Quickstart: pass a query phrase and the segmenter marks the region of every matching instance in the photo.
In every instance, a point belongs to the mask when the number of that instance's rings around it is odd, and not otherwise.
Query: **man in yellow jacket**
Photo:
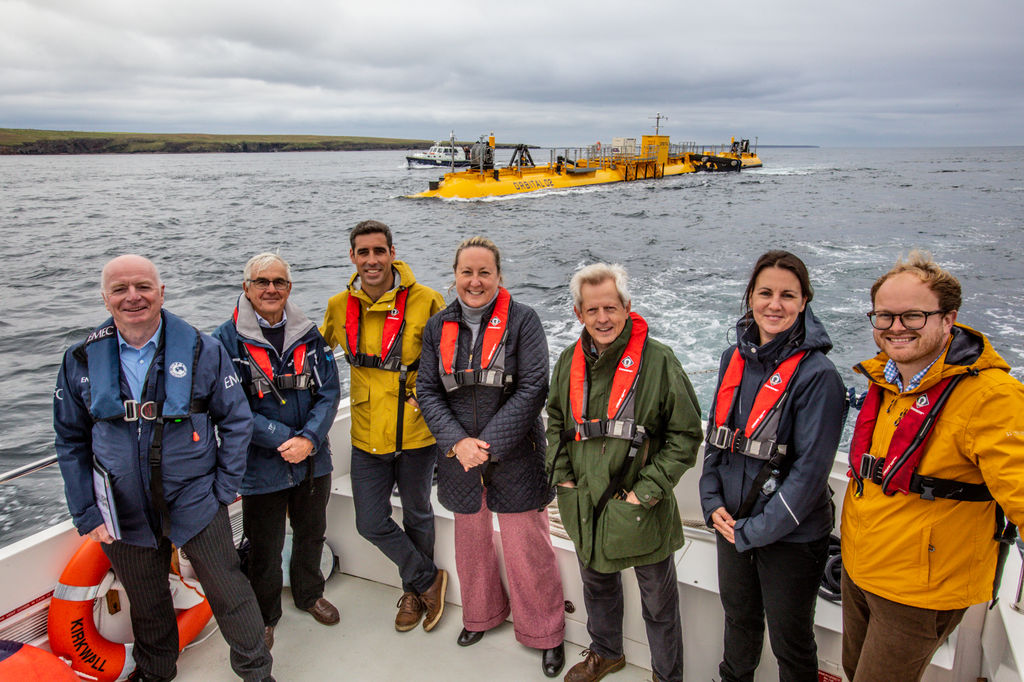
[[[395,249],[389,227],[379,221],[360,221],[350,232],[350,258],[356,268],[347,289],[329,299],[321,332],[330,348],[341,345],[351,369],[350,391],[352,456],[350,472],[358,533],[378,547],[399,569],[404,592],[399,601],[395,627],[400,633],[414,629],[422,618],[424,630],[431,631],[442,617],[448,574],[433,563],[434,519],[430,499],[431,482],[435,463],[435,441],[420,412],[414,393],[423,327],[429,318],[444,307],[443,296],[418,282],[407,264],[395,259]],[[397,482],[403,510],[403,529],[392,518],[391,493]]]
[[[962,300],[959,282],[925,255],[915,251],[876,281],[871,291],[873,310],[869,315],[880,354],[854,368],[872,382],[851,442],[851,481],[844,501],[841,530],[842,546],[843,666],[852,682],[919,680],[938,647],[961,620],[967,607],[991,599],[1000,547],[1012,538],[1012,527],[1003,529],[1003,516],[1014,524],[1024,520],[1024,386],[1008,374],[1009,367],[982,334],[955,321]]]

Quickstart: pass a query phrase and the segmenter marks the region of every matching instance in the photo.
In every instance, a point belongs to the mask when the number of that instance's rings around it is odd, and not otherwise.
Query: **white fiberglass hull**
[[[350,670],[349,679],[405,678],[406,665],[422,679],[476,680],[484,670],[490,679],[541,679],[539,654],[516,643],[508,625],[468,649],[456,646],[455,639],[461,627],[459,583],[454,561],[452,514],[434,501],[436,524],[435,560],[450,571],[447,618],[436,632],[396,633],[391,626],[395,602],[400,595],[400,582],[393,564],[356,533],[349,475],[349,404],[344,400],[331,435],[335,468],[332,498],[328,508],[328,543],[338,557],[341,575],[328,582],[327,596],[342,607],[342,623],[334,628],[319,626],[285,600],[285,618],[279,626],[274,652],[279,679],[327,679],[322,675]],[[981,605],[972,608],[953,637],[935,656],[924,679],[930,682],[976,680],[979,676],[1000,682],[1024,682],[1018,661],[1024,660],[1024,616],[1010,607],[1016,594],[1022,559],[1014,549],[1005,568],[1000,602],[992,611]],[[0,639],[18,640],[46,648],[46,611],[51,593],[65,564],[82,540],[68,521],[0,549]],[[723,618],[718,592],[714,535],[707,530],[687,526],[687,543],[676,555],[684,638],[686,680],[715,680],[721,654]],[[581,586],[572,542],[562,537],[553,536],[565,594],[572,610],[566,614],[567,655],[567,667],[579,660],[574,654],[589,644]],[[621,680],[646,679],[650,661],[635,578],[630,570],[623,573],[625,589],[624,651],[631,666],[615,677]],[[178,679],[211,681],[235,679],[227,662],[227,646],[218,634],[181,656]],[[841,680],[841,606],[819,599],[816,611],[816,635],[821,670]],[[700,522],[697,470],[685,474],[676,492],[684,520]],[[767,639],[757,680],[761,682],[778,679]],[[838,458],[831,480],[839,506],[846,483],[844,457]],[[419,648],[430,653],[429,668],[418,667]],[[393,498],[398,518],[401,514],[398,498]]]

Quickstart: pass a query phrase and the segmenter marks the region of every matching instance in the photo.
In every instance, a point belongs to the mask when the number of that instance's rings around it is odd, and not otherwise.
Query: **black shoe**
[[[457,644],[464,647],[473,645],[481,640],[484,635],[484,631],[470,631],[464,627],[457,639]]]
[[[548,649],[542,651],[542,668],[545,675],[552,678],[558,676],[564,666],[565,661],[564,644],[559,644],[558,646]]]

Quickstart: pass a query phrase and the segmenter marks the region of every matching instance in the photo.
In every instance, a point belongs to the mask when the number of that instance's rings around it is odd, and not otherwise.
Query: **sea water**
[[[732,340],[749,271],[759,254],[774,247],[793,251],[809,265],[814,289],[813,310],[823,320],[835,346],[830,355],[848,386],[866,387],[850,367],[875,352],[867,317],[870,284],[911,248],[927,249],[962,281],[965,296],[960,320],[985,332],[1019,378],[1024,378],[1024,266],[1024,150],[1017,148],[884,149],[760,149],[765,168],[734,174],[696,174],[583,189],[471,201],[413,200],[404,196],[423,190],[442,171],[405,168],[404,152],[57,156],[0,156],[0,232],[5,276],[0,289],[0,471],[53,454],[52,390],[63,352],[105,319],[98,278],[104,262],[125,251],[146,255],[159,266],[166,288],[165,306],[206,332],[228,319],[241,288],[242,268],[249,255],[268,250],[280,252],[293,266],[293,300],[314,320],[321,320],[327,299],[345,287],[352,272],[347,231],[360,220],[378,219],[393,227],[398,257],[411,265],[418,279],[451,297],[452,263],[456,243],[467,236],[485,234],[501,247],[504,282],[515,298],[536,308],[547,332],[551,363],[580,333],[566,283],[576,267],[599,260],[622,263],[630,273],[634,309],[647,318],[653,336],[672,346],[695,386],[705,416],[714,390],[719,356]],[[0,546],[67,518],[59,470],[53,468],[0,487]]]

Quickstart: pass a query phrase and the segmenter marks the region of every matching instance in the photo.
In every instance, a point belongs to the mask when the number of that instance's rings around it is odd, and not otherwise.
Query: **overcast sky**
[[[668,117],[662,128],[676,141],[723,142],[733,135],[758,139],[763,144],[814,144],[828,146],[1024,145],[1024,4],[1019,0],[863,0],[841,2],[790,0],[635,1],[491,0],[275,0],[0,0],[0,127],[115,131],[349,135],[414,138],[446,138],[450,130],[466,141],[493,130],[499,141],[569,146],[652,132],[656,112]]]

